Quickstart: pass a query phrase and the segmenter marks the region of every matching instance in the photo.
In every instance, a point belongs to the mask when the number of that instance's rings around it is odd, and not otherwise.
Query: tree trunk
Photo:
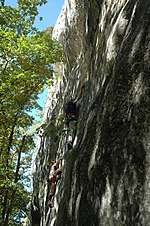
[[[11,212],[12,212],[12,208],[15,195],[16,191],[17,190],[13,190],[11,196],[10,201],[10,203],[7,209],[8,199],[8,197],[7,192],[4,198],[4,202],[5,200],[4,205],[5,203],[3,210],[3,218],[2,218],[4,222],[3,221],[4,225],[5,226],[9,225],[8,224],[9,217]],[[18,182],[18,178],[20,166],[21,154],[24,146],[26,135],[24,135],[22,139],[21,145],[18,153],[18,158],[17,163],[15,176],[14,183],[17,183]]]

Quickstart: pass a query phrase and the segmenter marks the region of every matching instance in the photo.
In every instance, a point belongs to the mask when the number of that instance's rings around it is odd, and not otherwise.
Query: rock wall
[[[50,90],[46,106],[45,119],[46,123],[42,125],[39,136],[39,149],[37,154],[33,176],[32,222],[32,226],[128,226],[150,226],[150,220],[150,22],[150,0],[66,0],[54,30],[54,36],[62,43],[66,59],[64,65],[56,65],[57,76],[53,86]],[[67,133],[64,116],[64,106],[70,96],[76,96],[79,92],[82,85],[85,85],[83,95],[78,104],[80,108],[76,136],[71,150],[67,150]],[[63,173],[62,178],[57,185],[53,209],[47,206],[48,185],[47,180],[51,160],[63,156]]]

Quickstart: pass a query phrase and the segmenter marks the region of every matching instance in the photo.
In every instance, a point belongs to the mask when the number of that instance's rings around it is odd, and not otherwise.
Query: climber
[[[62,167],[59,167],[60,161],[61,163],[62,158],[57,159],[59,160],[53,161],[52,162],[52,163],[48,179],[48,182],[50,186],[49,196],[48,199],[49,199],[48,202],[48,206],[52,208],[53,206],[52,197],[55,195],[56,187],[58,180],[61,179]]]
[[[71,98],[67,104],[67,106],[65,110],[67,121],[67,125],[69,126],[70,121],[77,121],[77,118],[78,114],[76,104],[81,98],[83,93],[83,88],[85,87],[84,84],[81,88],[79,95],[75,99]]]
[[[75,138],[76,132],[77,122],[79,111],[79,110],[76,105],[77,102],[81,99],[83,92],[83,90],[85,86],[83,85],[81,88],[79,95],[74,99],[70,99],[70,100],[67,104],[66,111],[65,109],[66,117],[66,123],[69,129],[68,130],[68,140],[67,144],[68,146],[68,150],[72,149],[73,143]]]

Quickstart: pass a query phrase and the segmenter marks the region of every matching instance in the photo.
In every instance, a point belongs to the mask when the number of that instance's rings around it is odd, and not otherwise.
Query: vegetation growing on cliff
[[[16,9],[5,5],[5,1],[0,0],[0,25],[0,39],[2,40],[0,44],[0,98],[0,122],[1,126],[0,131],[0,185],[0,224],[5,226],[10,225],[22,225],[21,220],[26,211],[26,206],[29,200],[29,194],[26,188],[29,179],[26,173],[31,163],[31,150],[33,150],[34,146],[33,136],[27,132],[33,123],[34,119],[30,114],[31,109],[40,108],[37,102],[38,94],[42,91],[45,84],[52,79],[53,70],[51,65],[56,62],[61,61],[62,57],[62,53],[61,48],[57,42],[50,37],[50,35],[45,32],[40,32],[33,26],[35,18],[38,14],[37,7],[48,2],[45,0],[27,0],[29,1],[18,0]]]

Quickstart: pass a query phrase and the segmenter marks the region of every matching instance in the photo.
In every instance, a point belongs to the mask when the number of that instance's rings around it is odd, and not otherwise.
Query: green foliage
[[[41,109],[37,102],[38,94],[43,91],[45,85],[53,80],[53,63],[62,61],[62,49],[56,40],[52,40],[49,33],[44,31],[40,32],[35,28],[33,26],[35,18],[38,14],[37,7],[48,2],[45,0],[18,0],[18,4],[16,8],[4,5],[5,1],[0,1],[0,38],[1,40],[0,47],[0,120],[1,127],[0,128],[0,201],[0,221],[5,225],[20,225],[19,220],[25,213],[29,197],[26,189],[29,184],[29,175],[28,171],[31,165],[32,155],[31,157],[31,152],[34,148],[33,135],[29,131],[35,119],[30,115],[31,109]]]
[[[50,26],[48,27],[43,31],[47,34],[50,35],[52,35],[53,29],[53,28],[54,27]]]

